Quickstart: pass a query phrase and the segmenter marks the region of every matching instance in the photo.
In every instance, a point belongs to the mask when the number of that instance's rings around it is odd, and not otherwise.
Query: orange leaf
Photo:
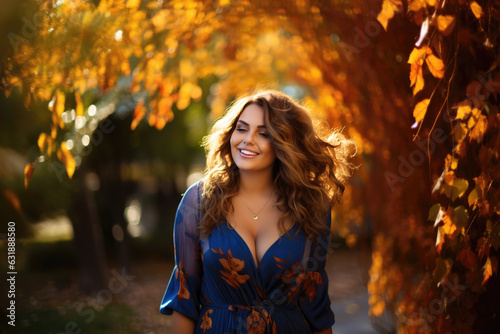
[[[484,285],[489,278],[493,275],[493,272],[497,273],[498,262],[496,258],[497,257],[488,257],[486,262],[484,266],[483,265],[484,278],[482,284]]]
[[[84,107],[79,93],[77,92],[79,91],[75,91],[76,109],[76,115],[79,116],[83,116],[84,112]]]
[[[426,62],[430,71],[434,77],[439,78],[443,78],[444,74],[444,65],[443,61],[431,53],[429,54],[428,54],[426,58]]]
[[[421,101],[415,106],[413,113],[414,118],[417,123],[421,122],[424,118],[430,101],[430,99],[425,99]]]
[[[426,8],[426,1],[424,0],[410,0],[408,6],[408,11],[418,12],[420,9]]]
[[[476,18],[479,19],[482,17],[483,13],[483,11],[480,5],[475,1],[473,1],[470,6],[473,13]]]
[[[387,28],[389,20],[393,18],[395,14],[401,12],[403,8],[401,0],[384,0],[382,6],[381,12],[378,14],[377,19],[387,32]]]
[[[5,190],[4,190],[3,194],[8,203],[19,213],[23,212],[22,211],[21,208],[21,204],[19,199],[15,193],[12,191],[7,189]]]
[[[134,111],[133,119],[131,123],[131,130],[134,130],[142,119],[144,118],[146,111],[146,109],[144,105],[144,100],[142,99],[140,99],[135,108]]]
[[[455,17],[451,15],[439,15],[437,18],[437,27],[440,32],[445,36],[447,36],[453,31],[455,24]]]
[[[454,172],[453,171],[449,171],[445,174],[444,181],[445,183],[449,185],[453,185],[454,181],[456,177]]]
[[[32,176],[34,170],[35,164],[33,163],[27,163],[25,167],[24,172],[25,180],[24,178],[25,184],[25,188],[27,188],[30,180]]]
[[[468,248],[464,249],[462,249],[458,254],[458,258],[459,260],[466,268],[471,269],[474,267],[476,260],[476,254]]]
[[[443,223],[442,230],[443,234],[446,234],[451,235],[456,231],[456,227],[453,221],[453,217],[451,216],[450,216],[450,212],[447,212],[443,217],[442,219]],[[453,213],[451,213],[452,216]]]
[[[74,173],[76,167],[76,163],[74,158],[70,151],[67,149],[66,142],[62,142],[60,148],[57,153],[58,159],[65,165],[68,176],[71,179]]]

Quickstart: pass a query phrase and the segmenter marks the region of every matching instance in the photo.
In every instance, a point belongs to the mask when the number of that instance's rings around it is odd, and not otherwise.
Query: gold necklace
[[[262,208],[256,213],[247,205],[239,195],[239,194],[237,195],[241,201],[249,211],[251,211],[254,216],[253,217],[254,220],[256,220],[259,218],[258,216],[264,209],[268,204],[272,196],[275,192],[275,189],[270,195],[268,199]]]

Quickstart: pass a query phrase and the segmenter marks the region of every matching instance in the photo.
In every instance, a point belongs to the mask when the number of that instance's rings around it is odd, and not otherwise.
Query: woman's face
[[[244,109],[239,118],[230,140],[232,157],[237,167],[242,171],[262,171],[267,169],[272,172],[272,168],[276,157],[274,150],[271,143],[271,139],[264,123],[264,110],[259,105],[251,104]]]

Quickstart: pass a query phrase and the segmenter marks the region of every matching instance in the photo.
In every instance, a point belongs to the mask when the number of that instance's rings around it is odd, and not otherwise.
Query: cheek
[[[237,135],[236,137],[234,133],[232,136],[231,134],[230,141],[231,149],[234,149],[234,145],[235,147],[238,143]]]
[[[273,159],[276,158],[276,155],[273,147],[271,143],[268,143],[266,147],[266,151],[267,151],[269,155],[273,157]]]

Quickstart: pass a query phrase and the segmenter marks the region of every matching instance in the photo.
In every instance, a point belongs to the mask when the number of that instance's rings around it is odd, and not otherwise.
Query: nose
[[[243,141],[246,144],[254,144],[254,138],[255,134],[251,131],[249,131],[245,137]]]

